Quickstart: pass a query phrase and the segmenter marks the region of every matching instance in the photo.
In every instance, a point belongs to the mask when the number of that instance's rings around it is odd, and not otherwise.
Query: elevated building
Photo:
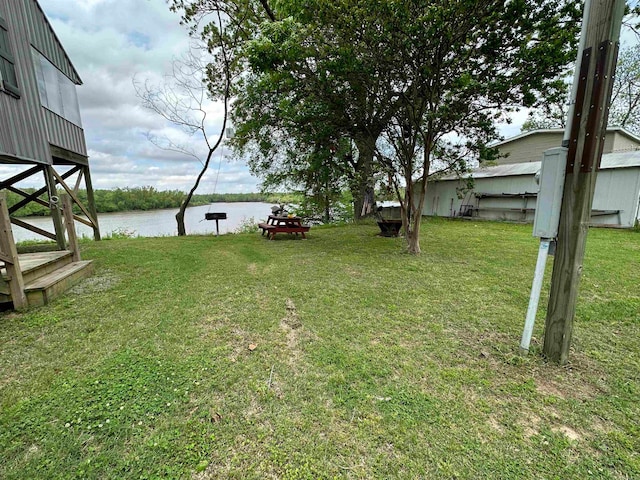
[[[13,166],[2,170],[12,172],[0,180],[0,191],[16,194],[20,200],[9,205],[3,200],[0,215],[3,224],[0,233],[0,258],[5,264],[3,271],[4,281],[0,281],[0,300],[9,294],[5,279],[15,277],[6,273],[18,261],[11,252],[15,250],[11,225],[27,229],[55,242],[61,257],[69,256],[64,232],[72,228],[75,220],[92,227],[96,240],[100,237],[85,139],[75,87],[83,83],[37,0],[0,0],[0,164]],[[51,231],[36,227],[15,216],[17,212],[33,201],[51,211]],[[65,218],[66,230],[63,221],[59,194],[68,196],[83,214]],[[32,192],[19,185],[27,181],[32,185],[43,185]],[[79,191],[82,186],[86,191],[86,203],[81,201]]]

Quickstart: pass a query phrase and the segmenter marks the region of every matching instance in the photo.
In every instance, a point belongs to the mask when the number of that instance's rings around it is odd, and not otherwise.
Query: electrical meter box
[[[567,153],[568,149],[564,147],[557,147],[545,151],[541,165],[541,169],[539,175],[536,175],[539,185],[534,221],[533,236],[543,238],[547,238],[551,239],[557,236],[558,231],[566,168]]]

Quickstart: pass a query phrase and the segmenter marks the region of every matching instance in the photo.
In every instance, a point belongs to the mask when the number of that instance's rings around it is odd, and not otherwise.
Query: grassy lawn
[[[377,237],[374,225],[314,228],[305,242],[279,235],[271,242],[256,234],[176,238],[114,240],[84,244],[83,258],[96,260],[96,275],[50,305],[21,314],[7,313],[0,315],[0,479],[111,478],[263,479],[350,478],[503,479],[640,478],[640,232],[595,229],[590,232],[577,315],[571,364],[565,368],[547,364],[540,356],[545,301],[539,313],[530,357],[517,355],[538,246],[529,226],[430,220],[423,225],[421,257],[404,255],[402,240]]]

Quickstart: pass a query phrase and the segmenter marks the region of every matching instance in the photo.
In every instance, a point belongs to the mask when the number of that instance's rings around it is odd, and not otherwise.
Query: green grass
[[[640,478],[640,233],[597,229],[590,231],[576,321],[570,366],[548,365],[540,355],[545,301],[539,313],[530,357],[517,355],[538,246],[529,226],[430,220],[423,225],[421,257],[405,255],[401,239],[379,238],[373,225],[313,228],[306,242],[279,236],[272,242],[256,234],[176,238],[132,239],[83,244],[83,258],[96,260],[96,275],[45,308],[0,316],[0,479],[100,478],[283,479],[331,478],[608,479]],[[551,267],[547,268],[544,296],[548,293]]]

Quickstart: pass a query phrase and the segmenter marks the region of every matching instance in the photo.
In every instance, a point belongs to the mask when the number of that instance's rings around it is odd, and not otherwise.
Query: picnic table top
[[[278,220],[301,220],[301,217],[297,216],[290,216],[292,217],[287,216],[283,216],[269,215],[270,220],[271,219]]]

